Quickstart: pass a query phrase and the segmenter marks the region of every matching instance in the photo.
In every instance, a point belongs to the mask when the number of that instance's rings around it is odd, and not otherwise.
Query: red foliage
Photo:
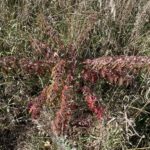
[[[71,93],[69,92],[72,90],[71,87],[65,85],[63,88],[61,98],[61,103],[59,111],[56,114],[56,116],[52,123],[52,126],[51,126],[53,133],[57,135],[66,130],[69,120],[70,122],[72,112],[71,107],[72,109],[71,104],[70,102],[69,102],[72,97]]]
[[[95,114],[96,114],[97,118],[101,120],[103,116],[104,112],[104,108],[101,106],[96,106],[97,98],[94,93],[93,94],[89,88],[85,86],[83,89],[83,93],[85,100],[87,103],[89,109]]]
[[[29,112],[31,115],[32,120],[33,119],[37,119],[39,117],[41,108],[40,109],[40,105],[37,104],[39,103],[33,102],[31,101],[28,105]]]
[[[40,113],[40,111],[47,98],[47,93],[48,87],[47,87],[45,88],[44,88],[40,95],[31,101],[28,105],[29,113],[31,114],[31,118],[36,119],[39,117]]]
[[[53,56],[53,53],[48,44],[47,44],[36,39],[31,39],[31,45],[34,50],[35,50],[35,54],[38,55],[43,55],[45,59],[48,59]]]
[[[120,85],[126,85],[131,84],[134,77],[139,71],[145,68],[149,69],[150,67],[150,58],[145,56],[112,56],[114,57],[108,56],[104,56],[91,60],[89,59],[82,63],[86,66],[83,66],[87,69],[85,70],[89,70],[89,73],[87,74],[91,74],[93,76],[92,74],[94,73],[98,76],[107,80],[111,83],[112,83]]]
[[[69,75],[68,73],[68,75],[65,81],[65,85],[63,87],[61,97],[61,101],[60,108],[57,112],[55,118],[52,123],[51,127],[54,134],[57,135],[61,134],[62,132],[66,131],[67,127],[72,115],[72,113],[76,107],[75,103],[73,101],[74,95],[73,86],[71,86],[72,80],[73,82],[73,78],[70,73]]]
[[[43,75],[47,72],[50,72],[50,68],[52,67],[54,62],[53,62],[52,58],[51,60],[39,60],[33,61],[28,58],[19,58],[21,59],[14,57],[9,56],[7,57],[1,57],[0,60],[0,66],[3,70],[7,72],[8,71],[13,69],[15,70],[20,69],[22,72],[32,74],[39,75]]]
[[[99,78],[97,73],[91,71],[86,69],[85,68],[82,72],[82,77],[84,80],[85,81],[90,81],[92,83],[96,83],[96,82],[98,79]]]

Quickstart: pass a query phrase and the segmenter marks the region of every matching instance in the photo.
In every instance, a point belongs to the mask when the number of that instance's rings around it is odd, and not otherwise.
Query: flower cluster
[[[6,57],[4,57],[0,58],[0,66],[3,72],[7,72],[11,70],[16,70],[20,69],[21,71],[25,73],[39,75],[43,75],[47,72],[50,72],[50,68],[52,67],[54,62],[52,61],[54,60],[38,60],[34,61],[28,58],[18,58],[10,56]]]
[[[150,58],[145,56],[112,56],[114,57],[108,56],[103,56],[105,57],[101,57],[91,60],[87,60],[84,62],[86,70],[88,70],[87,74],[91,74],[91,75],[95,73],[98,76],[107,80],[111,83],[122,85],[126,84],[127,85],[131,83],[132,80],[133,82],[134,75],[138,73],[141,70],[145,68],[150,69]]]
[[[97,15],[91,15],[88,20],[83,29],[78,36],[76,40],[70,41],[69,40],[68,44],[64,43],[60,36],[52,26],[45,27],[44,34],[48,35],[55,48],[52,50],[49,45],[39,41],[40,40],[32,39],[30,40],[32,48],[34,49],[36,54],[42,56],[41,59],[33,60],[29,58],[4,57],[0,58],[0,66],[3,72],[7,72],[10,70],[15,70],[17,69],[28,74],[44,75],[46,72],[50,72],[51,84],[45,87],[42,91],[38,97],[32,98],[29,104],[29,113],[31,114],[32,118],[37,119],[40,114],[43,104],[47,103],[48,104],[53,102],[57,100],[59,107],[51,124],[52,131],[55,135],[59,135],[66,132],[73,113],[76,108],[75,100],[79,93],[78,92],[80,89],[80,94],[82,94],[85,100],[90,111],[96,115],[99,120],[101,120],[103,116],[105,111],[103,106],[98,106],[98,99],[96,95],[91,90],[88,86],[83,86],[89,81],[88,85],[92,84],[96,84],[99,78],[104,78],[109,82],[115,84],[124,85],[128,85],[133,81],[134,77],[138,72],[144,68],[150,69],[150,58],[145,56],[107,56],[96,58],[92,60],[88,59],[83,61],[78,54],[78,48],[83,46],[89,38],[89,34],[92,30],[95,23],[96,25]]]
[[[84,98],[87,104],[89,109],[96,115],[99,120],[101,120],[103,116],[104,112],[104,108],[102,106],[98,106],[95,104],[99,101],[96,100],[98,100],[94,93],[92,92],[91,91],[86,85],[84,88],[83,86],[83,92]]]
[[[52,121],[51,128],[54,134],[57,135],[62,134],[66,131],[69,124],[69,122],[71,118],[74,108],[75,109],[74,105],[75,106],[73,99],[74,99],[73,86],[71,86],[71,81],[72,83],[73,77],[69,74],[68,73],[67,79],[65,81],[65,85],[63,87],[61,95],[60,109],[57,112],[54,120]]]

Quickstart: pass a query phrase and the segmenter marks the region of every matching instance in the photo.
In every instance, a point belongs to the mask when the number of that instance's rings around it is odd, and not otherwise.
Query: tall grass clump
[[[150,78],[149,74],[150,70],[150,0],[92,0],[64,1],[32,0],[22,1],[16,0],[10,1],[1,0],[0,9],[0,68],[0,135],[0,149],[58,149],[96,150],[100,149],[104,150],[149,149],[150,127],[149,121],[150,113],[149,109],[150,105],[149,101],[150,97]]]

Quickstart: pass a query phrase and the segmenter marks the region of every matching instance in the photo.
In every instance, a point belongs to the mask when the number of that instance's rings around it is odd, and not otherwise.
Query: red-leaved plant
[[[25,74],[43,75],[48,72],[51,77],[51,84],[46,86],[42,91],[38,97],[32,98],[29,104],[29,112],[32,118],[37,119],[40,114],[43,105],[59,100],[59,108],[55,115],[54,119],[51,123],[51,129],[55,135],[59,135],[63,133],[67,130],[72,116],[77,104],[76,103],[75,98],[78,94],[78,89],[80,89],[81,93],[86,101],[88,109],[96,115],[99,120],[103,120],[102,119],[105,109],[101,106],[97,105],[98,101],[99,101],[94,93],[87,85],[90,84],[96,84],[99,79],[103,79],[107,80],[111,84],[124,85],[128,85],[132,83],[136,74],[143,69],[150,69],[150,58],[145,56],[105,56],[93,59],[89,59],[81,60],[78,54],[78,48],[82,46],[88,40],[88,36],[93,28],[94,24],[97,21],[96,16],[91,15],[89,23],[87,28],[81,32],[77,38],[77,43],[74,45],[75,41],[70,42],[67,44],[63,43],[57,31],[51,26],[46,27],[44,33],[50,36],[50,38],[56,46],[58,48],[55,50],[51,49],[49,45],[39,41],[31,38],[31,44],[37,55],[42,55],[43,57],[39,60],[34,61],[30,58],[17,58],[14,56],[8,57],[4,57],[0,58],[0,67],[2,72],[6,73],[11,70],[19,70]]]

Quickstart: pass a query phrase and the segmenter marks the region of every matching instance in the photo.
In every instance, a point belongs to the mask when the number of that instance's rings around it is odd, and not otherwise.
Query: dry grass
[[[7,72],[3,71],[0,63],[0,149],[5,150],[7,149],[26,150],[56,149],[73,150],[146,150],[150,149],[150,82],[150,76],[148,72],[142,72],[135,77],[134,84],[127,86],[119,86],[110,84],[105,80],[101,80],[92,87],[96,94],[99,96],[98,103],[105,106],[105,115],[100,123],[94,115],[91,115],[86,106],[81,95],[77,95],[76,101],[80,103],[81,107],[74,113],[74,118],[79,118],[76,122],[72,120],[67,134],[59,136],[54,136],[50,128],[50,123],[54,117],[55,113],[59,107],[59,100],[44,106],[40,116],[37,120],[32,121],[27,111],[27,106],[30,98],[36,97],[45,86],[51,84],[52,79],[47,72],[45,75],[30,75],[21,71],[12,70]],[[0,7],[0,57],[9,56],[17,56],[17,58],[29,58],[34,60],[43,58],[45,56],[35,53],[32,47],[35,46],[38,52],[41,53],[35,45],[31,46],[30,42],[34,39],[44,42],[54,51],[56,56],[65,57],[66,51],[69,53],[70,49],[77,49],[77,54],[80,60],[96,58],[103,56],[127,55],[145,56],[150,58],[150,0],[80,0],[76,1],[66,0],[51,1],[47,0],[1,0]],[[64,47],[72,42],[72,47],[67,49],[64,53]],[[25,130],[21,129],[25,126]]]

